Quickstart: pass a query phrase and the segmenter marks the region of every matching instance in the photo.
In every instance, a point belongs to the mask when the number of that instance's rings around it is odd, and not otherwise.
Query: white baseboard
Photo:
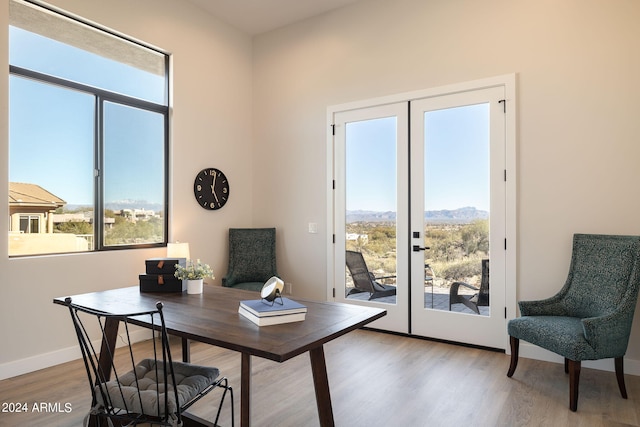
[[[564,364],[564,358],[556,354],[526,342],[520,340],[519,353],[519,357],[521,357]],[[581,365],[584,368],[589,368],[606,371],[615,372],[614,359],[603,359],[601,360],[595,360],[583,361]],[[624,374],[640,376],[640,361],[632,359],[624,358]]]
[[[81,357],[78,345],[71,347],[11,362],[5,363],[0,365],[0,380],[6,379],[75,360]],[[519,350],[519,357],[545,361],[563,364],[565,359],[558,355],[528,343],[521,340]],[[584,361],[581,367],[614,372],[614,363],[613,358],[593,361]],[[625,374],[631,375],[640,376],[640,360],[624,358],[624,368]],[[132,337],[135,342],[148,338],[148,333],[144,333],[144,329],[132,332]]]
[[[0,380],[10,378],[54,366],[81,358],[80,347],[77,345],[71,347],[18,360],[2,364],[0,364]],[[149,334],[148,330],[140,329],[131,332],[131,338],[133,342],[141,341],[149,338]],[[100,340],[93,344],[99,349]],[[120,348],[120,343],[116,345]]]

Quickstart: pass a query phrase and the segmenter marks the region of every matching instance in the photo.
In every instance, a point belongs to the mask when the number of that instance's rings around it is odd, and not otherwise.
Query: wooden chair
[[[451,310],[453,304],[461,303],[468,307],[476,313],[481,314],[478,307],[485,306],[489,306],[489,259],[484,259],[482,262],[482,272],[480,288],[463,282],[455,282],[451,285],[449,299],[449,310]],[[478,292],[472,295],[462,295],[458,294],[460,285]]]
[[[171,353],[161,303],[156,303],[156,309],[145,312],[124,314],[107,314],[73,304],[71,298],[67,298],[64,303],[69,309],[82,354],[92,396],[92,406],[87,420],[94,426],[106,421],[105,425],[135,425],[139,423],[149,423],[163,425],[182,425],[182,413],[193,404],[215,388],[223,389],[214,425],[218,422],[227,391],[231,394],[231,422],[234,426],[233,392],[226,378],[221,376],[217,368],[172,361]],[[149,318],[155,329],[142,329],[148,333],[152,344],[152,350],[137,351],[132,345],[131,327],[136,324],[136,319]],[[116,343],[109,340],[113,329],[117,330],[122,326],[118,337],[125,343],[116,349]],[[156,338],[153,333],[160,333]]]

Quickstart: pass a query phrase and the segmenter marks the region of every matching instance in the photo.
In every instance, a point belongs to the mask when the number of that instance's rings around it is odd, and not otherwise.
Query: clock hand
[[[216,193],[215,190],[216,174],[214,173],[213,177],[213,181],[211,187],[213,196],[215,197],[217,203],[219,203],[219,201]]]

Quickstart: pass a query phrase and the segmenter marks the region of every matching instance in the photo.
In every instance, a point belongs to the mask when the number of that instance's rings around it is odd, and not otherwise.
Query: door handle
[[[413,251],[416,252],[427,250],[431,249],[429,248],[431,247],[421,247],[418,245],[413,245]]]

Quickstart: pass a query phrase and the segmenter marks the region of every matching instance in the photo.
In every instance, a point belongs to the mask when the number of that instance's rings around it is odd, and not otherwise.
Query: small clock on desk
[[[194,181],[194,193],[196,200],[202,208],[210,210],[216,210],[221,208],[228,202],[230,191],[228,179],[223,172],[215,168],[205,168],[198,173]]]

